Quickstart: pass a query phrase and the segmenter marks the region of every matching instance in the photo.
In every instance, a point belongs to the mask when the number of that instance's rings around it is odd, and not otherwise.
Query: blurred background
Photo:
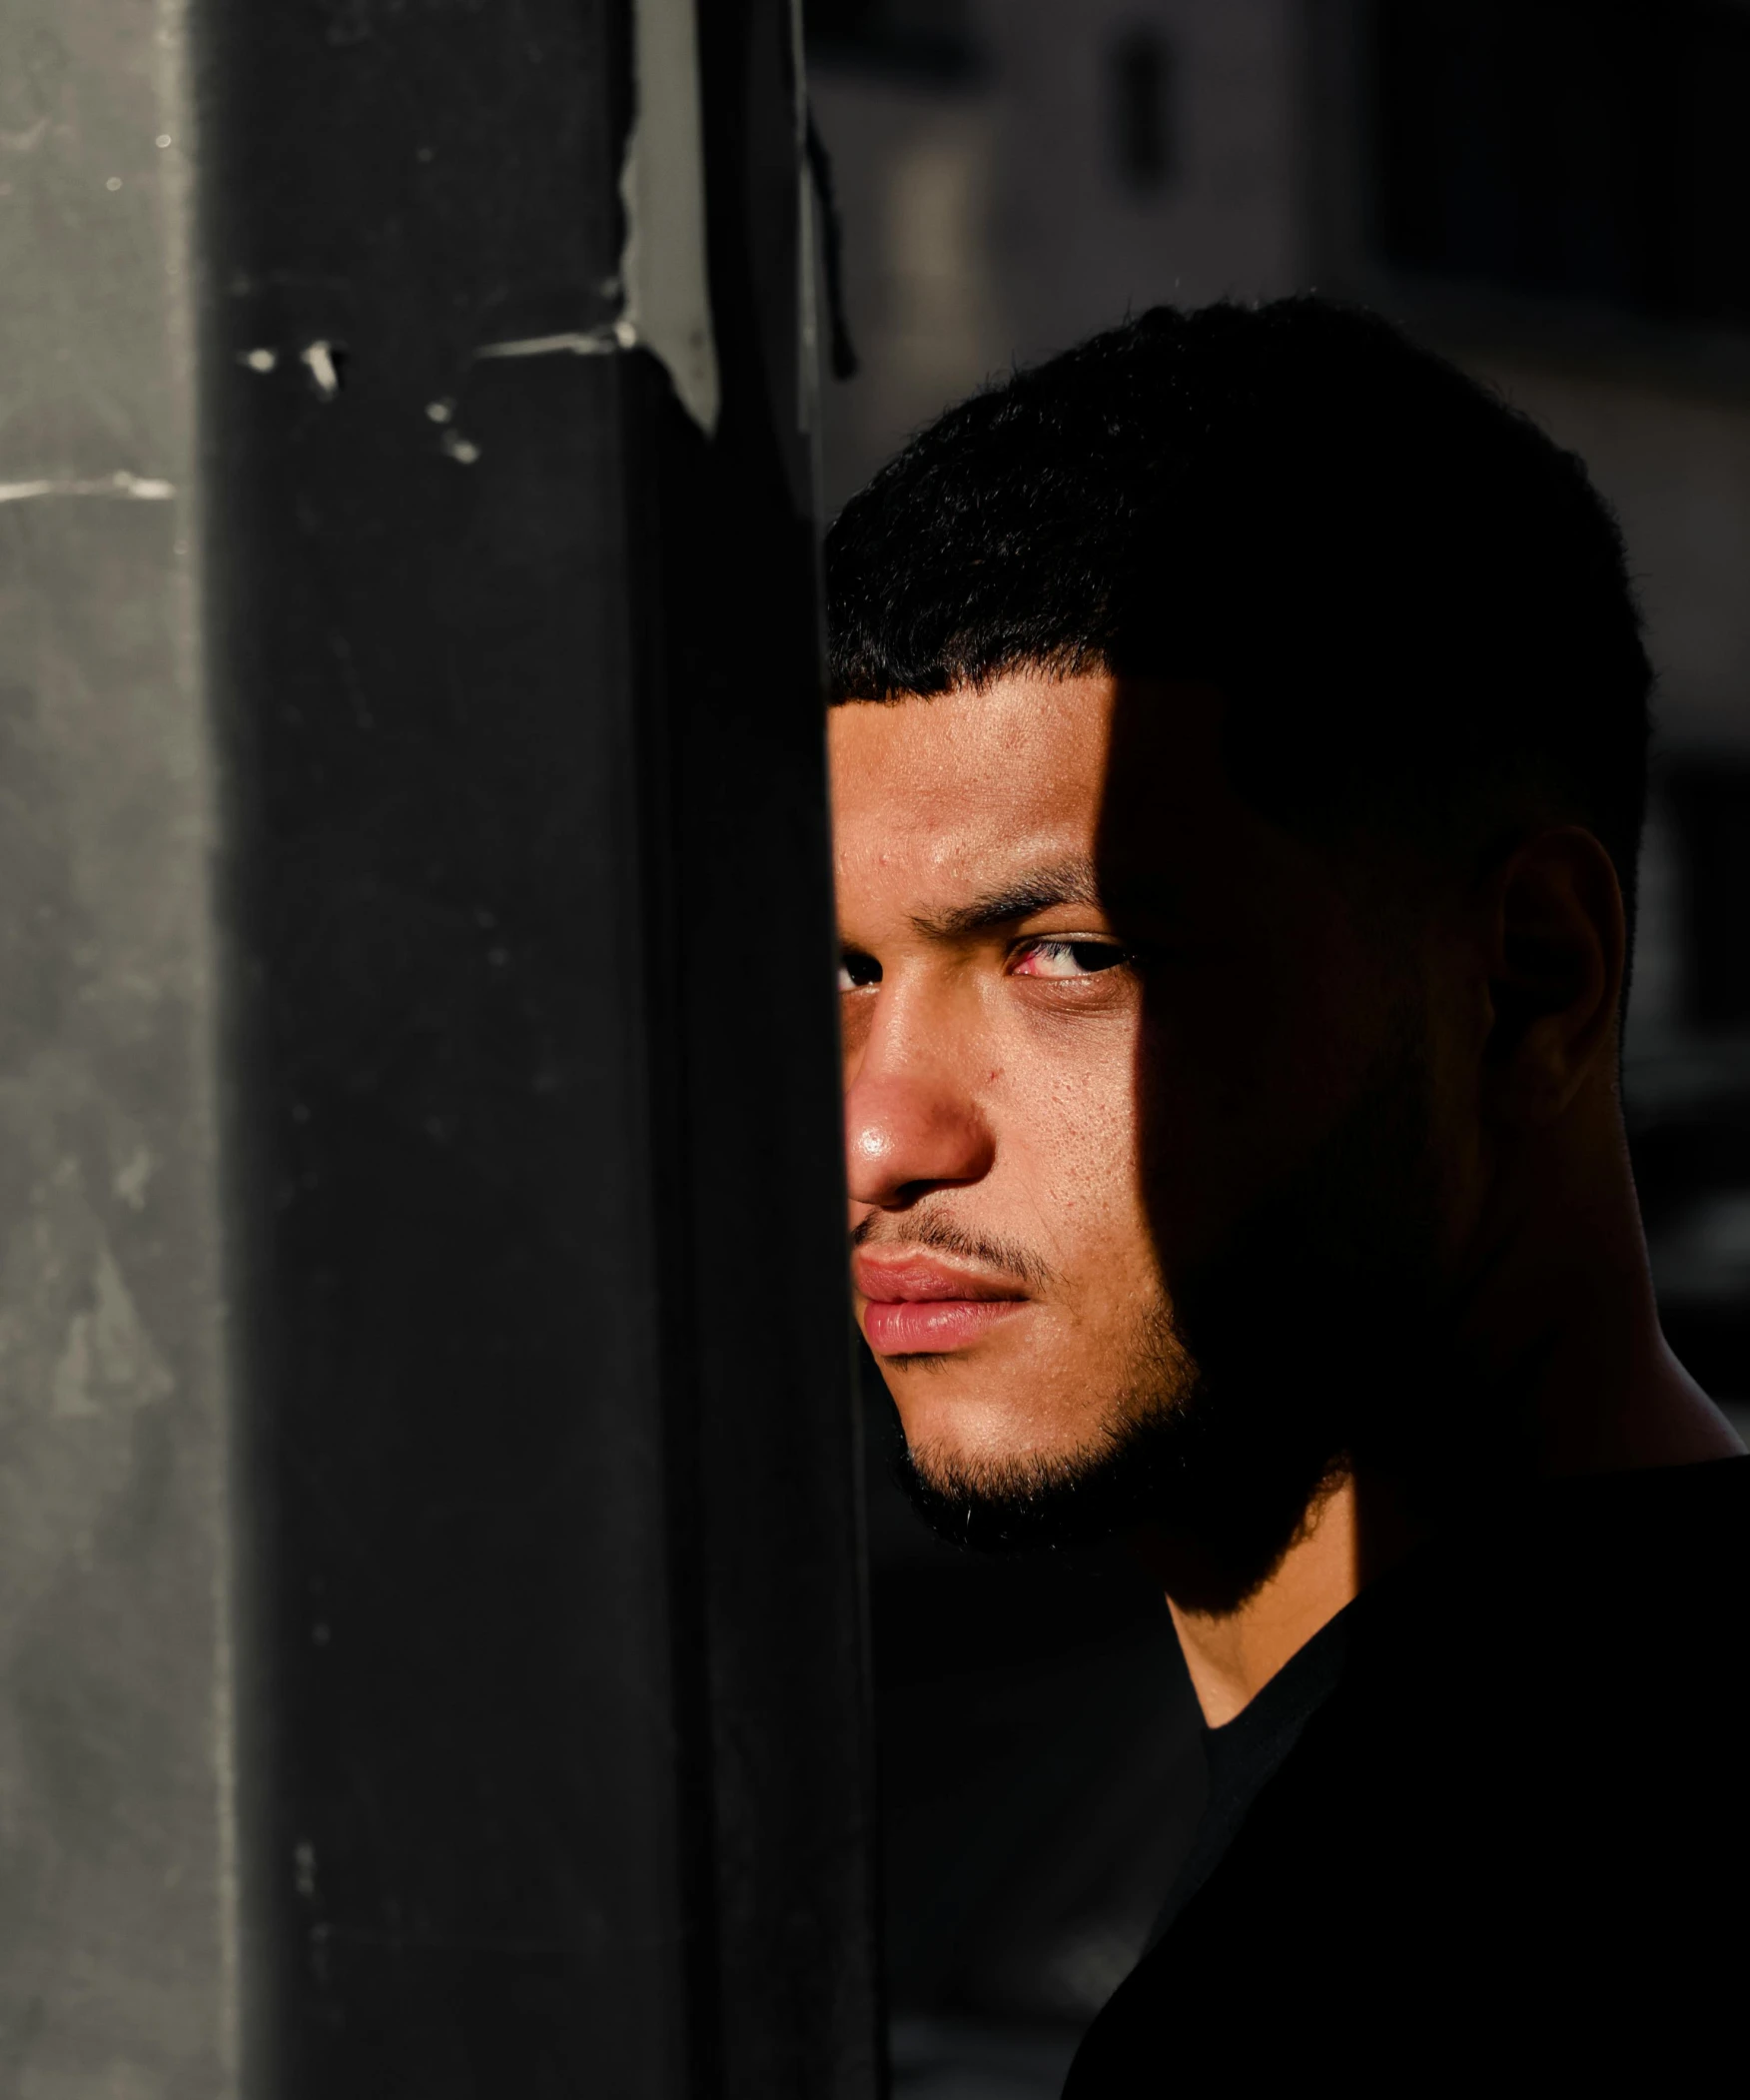
[[[1151,304],[1321,290],[1381,308],[1497,386],[1585,460],[1622,520],[1661,677],[1655,779],[1625,1073],[1632,1142],[1668,1335],[1695,1373],[1750,1430],[1750,5],[1744,0],[805,0],[813,109],[834,175],[843,228],[844,302],[861,372],[826,388],[824,479],[829,514],[920,425],[979,384]],[[904,2100],[1012,2100],[1057,2093],[1077,2035],[1133,1961],[1195,1822],[1204,1784],[1196,1715],[1160,1605],[1117,1571],[985,1565],[931,1545],[888,1485],[886,1404],[871,1376],[871,1526],[895,2092]]]

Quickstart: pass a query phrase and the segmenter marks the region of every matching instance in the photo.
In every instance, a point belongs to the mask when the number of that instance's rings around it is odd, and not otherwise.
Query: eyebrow
[[[984,893],[966,904],[935,913],[910,914],[914,929],[925,938],[944,941],[961,940],[1065,904],[1098,907],[1101,895],[1093,864],[1086,857],[1078,856],[1023,872],[1002,888]]]

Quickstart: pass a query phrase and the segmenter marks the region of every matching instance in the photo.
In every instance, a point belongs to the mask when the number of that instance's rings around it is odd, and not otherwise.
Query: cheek
[[[1012,1191],[1038,1220],[1042,1251],[1063,1274],[1112,1263],[1116,1244],[1147,1239],[1140,1197],[1137,1027],[1103,1022],[1096,1039],[1046,1046],[1046,1054],[1013,1056],[1000,1080],[999,1158],[1007,1135]]]
[[[1169,1269],[1180,1254],[1194,1254],[1227,1231],[1266,1191],[1315,1149],[1373,1071],[1385,1033],[1379,984],[1348,952],[1309,948],[1271,963],[1223,964],[1152,1003],[1137,1045],[1138,1150],[1153,1231]]]

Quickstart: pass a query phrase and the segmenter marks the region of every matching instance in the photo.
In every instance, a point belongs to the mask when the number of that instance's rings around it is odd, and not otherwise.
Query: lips
[[[1030,1301],[1011,1280],[955,1265],[917,1250],[886,1254],[861,1249],[853,1256],[853,1278],[863,1305],[863,1328],[870,1346],[878,1355],[940,1354],[967,1348],[985,1337],[993,1327],[1023,1310]]]

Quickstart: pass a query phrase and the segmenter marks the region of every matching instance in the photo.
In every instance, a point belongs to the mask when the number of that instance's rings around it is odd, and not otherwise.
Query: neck
[[[1659,1328],[1627,1160],[1619,1144],[1590,1147],[1589,1162],[1519,1178],[1548,1192],[1541,1203],[1498,1191],[1477,1231],[1448,1355],[1467,1369],[1454,1401],[1464,1416],[1432,1425],[1430,1461],[1415,1474],[1358,1460],[1312,1497],[1286,1549],[1263,1580],[1231,1604],[1207,1607],[1198,1583],[1167,1573],[1168,1600],[1204,1718],[1213,1727],[1233,1718],[1302,1646],[1376,1577],[1435,1530],[1461,1550],[1467,1521],[1503,1491],[1537,1479],[1688,1464],[1743,1453],[1744,1445],[1668,1349]],[[1460,1449],[1466,1454],[1462,1476],[1452,1462]]]
[[[1322,1489],[1272,1574],[1240,1603],[1225,1609],[1193,1607],[1168,1594],[1168,1603],[1204,1720],[1217,1727],[1234,1718],[1295,1653],[1359,1592],[1364,1551],[1368,1575],[1378,1574],[1414,1542],[1415,1532],[1395,1517],[1388,1529],[1373,1522],[1376,1497],[1360,1487],[1351,1472]]]

